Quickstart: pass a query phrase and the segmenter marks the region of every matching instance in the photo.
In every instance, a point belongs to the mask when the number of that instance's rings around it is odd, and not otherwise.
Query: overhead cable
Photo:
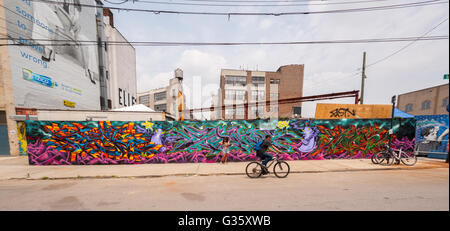
[[[300,6],[316,6],[335,5],[356,4],[388,1],[390,0],[368,0],[336,2],[320,1],[322,3],[305,3],[307,2],[299,3],[295,3],[289,2],[291,3],[273,4],[257,4],[253,3],[249,4],[229,4],[231,3],[223,4],[201,3],[191,3],[172,1],[166,2],[168,1],[161,1],[139,0],[134,0],[135,3],[156,4],[165,5],[173,5],[194,6],[217,7],[277,7]]]
[[[332,10],[314,11],[286,12],[277,12],[279,13],[271,12],[204,12],[182,11],[165,10],[143,9],[130,8],[118,7],[106,7],[98,5],[66,3],[48,0],[31,0],[29,1],[56,4],[66,4],[92,8],[108,8],[111,10],[115,10],[129,12],[142,12],[158,14],[171,14],[202,15],[228,16],[276,16],[299,15],[320,14],[343,13],[357,12],[372,11],[382,10],[397,9],[413,7],[425,6],[441,4],[447,4],[450,2],[447,0],[446,1],[440,0],[432,0],[417,2],[401,4],[359,8],[343,9]]]
[[[253,45],[295,45],[318,44],[337,44],[370,43],[402,42],[409,41],[417,41],[440,40],[449,39],[449,35],[438,35],[440,36],[417,37],[386,38],[370,39],[342,40],[333,40],[311,41],[276,42],[171,42],[149,41],[106,41],[72,40],[39,39],[32,39],[36,42],[51,42],[49,43],[39,43],[34,45],[60,46],[64,46],[85,45],[85,46],[102,44],[111,45],[126,45],[130,44],[134,46],[230,46]],[[20,38],[4,38],[0,40],[20,41]],[[15,43],[17,44],[0,44],[0,45],[23,46],[28,45],[26,44]]]

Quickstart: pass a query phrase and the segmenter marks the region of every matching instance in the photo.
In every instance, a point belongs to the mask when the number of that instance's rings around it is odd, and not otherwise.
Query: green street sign
[[[449,74],[445,74],[443,79],[449,79]]]

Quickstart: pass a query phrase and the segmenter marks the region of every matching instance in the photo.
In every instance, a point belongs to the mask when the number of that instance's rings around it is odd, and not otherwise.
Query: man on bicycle
[[[272,145],[272,138],[270,135],[266,135],[265,139],[264,140],[261,144],[259,149],[256,153],[257,156],[261,158],[263,166],[265,167],[263,170],[263,174],[267,174],[268,172],[266,166],[269,161],[273,159],[273,156],[265,152],[270,148],[273,150],[280,152],[276,147]]]

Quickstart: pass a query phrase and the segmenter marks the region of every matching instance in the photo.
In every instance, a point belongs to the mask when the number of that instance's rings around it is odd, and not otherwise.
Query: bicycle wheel
[[[401,156],[401,162],[406,165],[408,166],[412,166],[416,164],[417,160],[417,156],[413,153],[402,153]]]
[[[261,164],[257,162],[251,162],[247,165],[246,169],[246,173],[248,177],[253,178],[257,178],[261,176],[263,171],[262,168]]]
[[[377,154],[377,158],[379,162],[380,165],[386,166],[391,165],[394,161],[394,159],[391,153],[385,152],[381,152]]]
[[[376,152],[375,155],[374,153],[371,157],[371,160],[373,164],[379,164],[379,160],[376,158],[377,154]]]
[[[373,162],[377,163],[378,164],[379,164],[384,161],[383,156],[383,154],[379,152],[380,153],[377,153],[373,154],[372,159],[373,157]]]
[[[290,167],[287,162],[282,161],[278,161],[274,166],[273,171],[275,175],[279,178],[283,178],[287,176],[288,175],[290,171]]]
[[[373,158],[374,162],[378,163],[376,164],[382,164],[380,163],[385,161],[386,160],[382,157],[384,157],[384,154],[382,153],[377,153],[373,155]]]

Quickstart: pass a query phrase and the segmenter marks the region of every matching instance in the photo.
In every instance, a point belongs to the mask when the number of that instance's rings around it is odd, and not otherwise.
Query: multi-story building
[[[176,120],[183,120],[186,116],[187,113],[184,111],[186,107],[185,99],[182,86],[183,77],[183,73],[181,69],[177,68],[174,72],[175,77],[169,80],[169,86],[164,87],[150,90],[142,93],[138,93],[138,103],[143,104],[152,109],[156,111],[162,111],[167,113],[166,117],[170,118],[171,117]]]
[[[279,68],[276,72],[266,71],[259,71],[222,69],[220,79],[220,87],[218,101],[215,105],[216,109],[215,113],[219,110],[217,118],[230,119],[247,119],[270,118],[292,118],[301,116],[301,102],[287,103],[279,103],[279,100],[302,97],[303,95],[303,87],[304,65],[286,65]],[[224,106],[224,110],[220,109]]]
[[[31,115],[34,119],[38,119],[37,110],[56,110],[68,115],[75,110],[83,115],[95,111],[101,113],[106,110],[136,104],[136,65],[134,48],[126,43],[126,39],[114,27],[112,13],[106,9],[102,11],[103,3],[99,0],[88,0],[66,1],[56,4],[23,0],[0,0],[0,33],[6,36],[4,41],[9,46],[0,46],[0,154],[19,155],[17,128],[17,121],[23,120]],[[83,44],[83,41],[120,41],[124,43],[120,46],[100,44]],[[86,4],[100,6],[97,8],[85,7]]]
[[[447,107],[449,103],[449,83],[442,85],[401,94],[398,97],[397,107],[401,110],[413,115],[431,115],[448,114]]]

